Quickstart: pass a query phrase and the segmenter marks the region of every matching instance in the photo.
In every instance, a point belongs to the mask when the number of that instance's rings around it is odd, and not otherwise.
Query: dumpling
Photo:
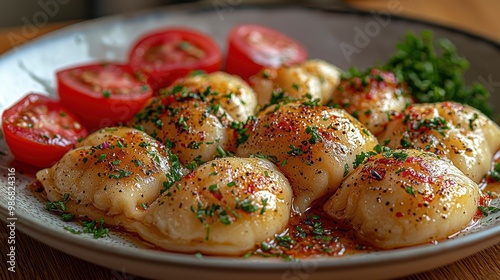
[[[208,74],[192,74],[185,77],[174,82],[170,88],[183,87],[195,92],[202,92],[208,91],[211,93],[207,97],[210,103],[219,104],[234,120],[243,122],[247,120],[249,116],[254,116],[257,105],[257,100],[256,95],[251,87],[243,80],[238,76],[233,75],[223,72],[216,72]]]
[[[333,95],[333,103],[344,109],[349,113],[355,117],[369,129],[372,133],[376,135],[382,132],[392,118],[400,116],[408,104],[412,103],[404,85],[398,82],[394,74],[390,72],[381,71],[377,69],[373,69],[369,74],[359,77],[342,78],[340,84],[335,91]]]
[[[309,103],[304,103],[295,103],[281,104],[274,107],[270,107],[259,115],[254,123],[249,126],[248,139],[237,148],[236,155],[241,157],[264,156],[274,161],[285,175],[291,182],[295,196],[294,203],[298,212],[303,213],[314,200],[336,190],[342,180],[351,170],[357,154],[370,151],[378,144],[377,140],[363,125],[342,109],[335,109],[324,106],[315,106]]]
[[[210,103],[204,101],[204,95],[200,95],[185,88],[180,92],[174,92],[169,95],[156,97],[139,113],[129,122],[129,126],[142,130],[154,137],[166,145],[173,153],[178,154],[180,160],[182,164],[187,165],[193,162],[205,162],[213,159],[218,155],[217,150],[234,150],[234,133],[230,126],[233,121],[229,115],[218,104]]]
[[[254,158],[231,158],[227,157],[216,159],[205,164],[194,170],[169,189],[154,203],[150,207],[143,221],[134,223],[135,229],[144,239],[162,248],[169,250],[181,252],[199,252],[207,254],[223,254],[232,255],[241,254],[253,249],[256,245],[282,231],[288,223],[291,207],[292,191],[288,181],[276,168],[272,163],[266,160]]]
[[[269,104],[273,93],[282,93],[286,96],[296,99],[301,99],[308,97],[311,99],[318,99],[322,104],[326,104],[331,99],[334,90],[340,82],[340,70],[334,66],[322,60],[308,60],[295,66],[282,66],[278,68],[266,68],[254,76],[250,78],[250,82],[257,95],[258,103],[261,105]]]
[[[381,143],[386,143],[389,148],[415,148],[425,150],[450,159],[453,163],[457,167],[474,181],[478,183],[488,171],[491,165],[491,159],[500,147],[500,127],[477,110],[469,106],[451,102],[441,102],[443,103],[417,104],[409,106],[400,117],[393,119],[388,125],[386,131],[378,136]]]
[[[476,213],[480,197],[480,191],[478,185],[466,176],[449,161],[433,154],[411,149],[387,151],[371,157],[346,178],[335,193],[324,205],[325,212],[342,225],[353,228],[358,238],[378,248],[389,249],[427,243],[444,239],[469,225]]]
[[[61,201],[65,194],[69,195],[66,205],[67,211],[81,217],[87,217],[96,220],[104,217],[107,224],[126,226],[129,220],[140,220],[144,215],[146,210],[160,195],[162,189],[181,177],[187,172],[177,162],[171,160],[175,157],[166,152],[163,145],[143,132],[131,128],[119,127],[101,129],[90,135],[73,149],[64,155],[54,166],[37,172],[36,176],[45,189],[48,201]]]

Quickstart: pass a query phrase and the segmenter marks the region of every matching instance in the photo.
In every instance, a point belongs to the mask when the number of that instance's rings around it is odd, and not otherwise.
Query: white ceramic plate
[[[224,49],[226,32],[236,23],[259,23],[283,31],[306,45],[312,57],[325,59],[345,69],[351,66],[365,67],[384,60],[394,52],[396,42],[408,31],[419,32],[424,29],[432,29],[437,37],[447,37],[455,43],[462,54],[473,64],[467,75],[467,81],[479,80],[493,92],[500,89],[495,81],[500,80],[500,56],[499,45],[469,34],[424,23],[395,17],[378,17],[368,14],[295,7],[233,7],[225,5],[221,7],[161,9],[132,15],[105,18],[77,24],[51,34],[11,51],[0,58],[0,113],[26,93],[32,91],[55,95],[55,84],[54,73],[58,68],[99,59],[124,61],[130,43],[146,31],[171,25],[189,26],[211,34]],[[438,244],[336,258],[309,259],[298,262],[285,262],[273,259],[248,259],[213,257],[198,258],[194,256],[150,250],[144,245],[114,231],[109,238],[94,239],[86,235],[74,235],[65,230],[64,225],[79,228],[77,224],[61,222],[61,218],[46,211],[44,203],[36,199],[26,187],[34,178],[22,175],[19,171],[15,174],[17,180],[15,213],[17,229],[53,247],[80,258],[114,269],[146,277],[180,279],[266,279],[329,279],[388,278],[402,276],[426,270],[452,262],[500,242],[500,213],[486,217],[478,226],[452,239]],[[7,168],[11,155],[0,156],[0,216],[5,220],[10,217],[7,208]],[[0,150],[5,151],[5,143],[0,141]],[[493,98],[492,103],[499,104],[500,98]],[[345,49],[350,49],[354,53],[348,54]]]

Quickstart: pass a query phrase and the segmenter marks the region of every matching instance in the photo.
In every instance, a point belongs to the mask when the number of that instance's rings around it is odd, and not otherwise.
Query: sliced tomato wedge
[[[247,81],[250,76],[257,74],[263,67],[277,68],[283,65],[292,65],[304,61],[308,56],[305,47],[286,35],[276,30],[262,26],[245,24],[247,25],[236,25],[230,32],[228,38],[228,48],[225,69],[227,73],[238,75]]]
[[[72,114],[57,101],[47,96],[35,93],[30,93],[11,107],[4,111],[2,115],[2,127],[5,140],[16,160],[38,167],[48,167],[52,165],[57,161],[78,142],[79,139],[87,136],[87,131]]]
[[[144,75],[134,71],[127,65],[111,63],[99,63],[95,64],[84,65],[63,70],[57,72],[58,91],[62,104],[67,108],[76,114],[88,129],[92,130],[115,125],[126,122],[138,112],[152,96],[153,92]]]
[[[220,69],[222,64],[222,55],[219,47],[215,41],[208,36],[200,32],[194,30],[183,28],[171,28],[147,34],[139,39],[132,47],[129,56],[129,64],[133,69],[142,71],[150,76],[150,81],[153,88],[157,89],[168,86],[177,79],[183,77],[190,72],[194,70],[202,70],[208,73],[216,71]]]

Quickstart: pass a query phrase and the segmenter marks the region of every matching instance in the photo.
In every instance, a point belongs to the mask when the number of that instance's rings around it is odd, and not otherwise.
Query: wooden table
[[[126,271],[114,271],[87,262],[63,253],[37,241],[18,231],[16,235],[17,274],[8,272],[5,267],[6,261],[5,251],[6,245],[5,239],[0,239],[2,256],[0,279],[109,279],[140,279],[126,274]],[[400,14],[461,28],[470,31],[500,42],[500,18],[498,14],[500,10],[500,0],[483,0],[479,1],[465,0],[443,0],[439,1],[427,0],[401,0],[405,7]],[[494,246],[459,261],[440,268],[413,275],[401,279],[433,279],[437,280],[462,279],[484,279],[489,280],[500,279],[500,244]],[[385,10],[391,2],[400,0],[351,0],[347,3],[361,9],[380,11]],[[13,46],[12,41],[7,37],[10,32],[20,33],[21,27],[0,30],[0,54]],[[34,37],[40,36],[46,33],[73,23],[75,22],[63,22],[40,27]],[[6,236],[7,230],[5,223],[1,221],[0,228],[0,236]]]

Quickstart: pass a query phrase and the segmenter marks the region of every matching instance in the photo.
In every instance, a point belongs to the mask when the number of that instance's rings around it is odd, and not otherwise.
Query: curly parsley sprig
[[[484,86],[476,82],[470,87],[465,87],[464,74],[469,66],[469,62],[463,57],[459,55],[455,46],[449,39],[439,39],[435,48],[432,31],[426,30],[421,33],[420,37],[411,33],[407,34],[404,38],[397,46],[397,51],[381,69],[394,72],[398,79],[407,83],[413,97],[419,102],[438,102],[451,100],[467,104],[478,109],[490,117],[492,109],[488,103],[489,93]]]

